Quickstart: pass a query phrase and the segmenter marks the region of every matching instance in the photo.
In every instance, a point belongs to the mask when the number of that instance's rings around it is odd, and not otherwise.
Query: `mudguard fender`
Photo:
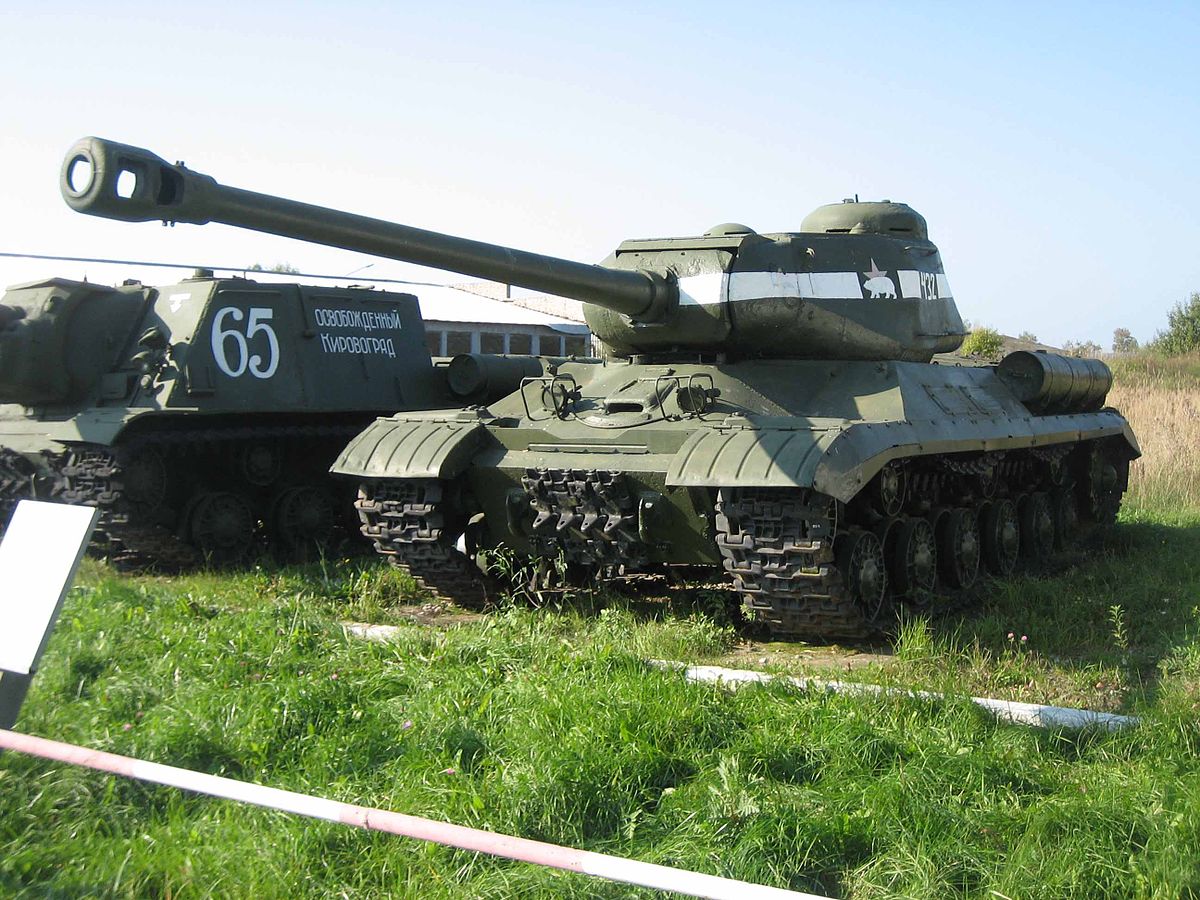
[[[1086,439],[1119,437],[1129,459],[1141,455],[1128,423],[1116,411],[1106,410],[1094,413],[1020,418],[1000,417],[973,421],[967,426],[946,420],[854,423],[813,420],[804,428],[710,428],[693,432],[672,458],[665,481],[669,487],[812,487],[838,500],[849,501],[887,462],[900,457],[1006,450],[1073,442]]]
[[[848,501],[885,465],[895,458],[972,452],[987,452],[1045,446],[1102,438],[1121,438],[1118,442],[1129,459],[1140,457],[1140,450],[1127,422],[1115,411],[1108,409],[1094,413],[1037,416],[1021,419],[1004,417],[970,421],[969,427],[940,421],[855,423],[844,428],[828,446],[826,453],[816,463],[811,486],[839,500]]]
[[[486,431],[481,423],[420,420],[407,420],[397,417],[377,419],[347,445],[330,468],[332,473],[354,477],[377,478],[450,478],[463,471],[482,442]]]
[[[693,433],[671,459],[666,478],[667,486],[690,487],[784,487],[811,486],[819,461],[838,433],[837,429],[817,428],[738,428],[734,429],[702,429]]]

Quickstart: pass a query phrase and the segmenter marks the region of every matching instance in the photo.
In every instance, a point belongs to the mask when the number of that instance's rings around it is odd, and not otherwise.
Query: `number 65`
[[[261,379],[271,378],[276,371],[279,359],[279,346],[277,336],[267,321],[273,317],[273,309],[257,307],[250,308],[245,333],[234,327],[226,329],[224,324],[226,317],[240,323],[245,315],[239,308],[226,307],[219,310],[214,317],[211,333],[211,345],[215,361],[223,373],[234,378],[240,377],[248,370],[254,376]],[[248,341],[260,332],[264,333],[268,343],[268,362],[264,367],[263,358],[257,354],[250,355]],[[233,341],[236,359],[232,364],[226,351],[229,339]]]

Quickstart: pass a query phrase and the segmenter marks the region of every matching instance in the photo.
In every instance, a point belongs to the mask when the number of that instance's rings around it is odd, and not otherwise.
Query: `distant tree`
[[[959,351],[962,355],[991,359],[998,357],[1003,349],[1003,336],[994,329],[981,326],[973,329],[964,340]]]
[[[278,262],[269,267],[265,267],[260,263],[257,262],[247,267],[247,271],[266,272],[281,274],[301,274],[299,269],[286,262]]]
[[[1102,351],[1102,347],[1093,341],[1088,340],[1077,342],[1069,340],[1063,343],[1063,350],[1067,355],[1080,358],[1089,357],[1097,357]]]
[[[1032,332],[1027,330],[1020,333],[1018,337],[1019,340],[1032,343],[1038,343],[1038,337]]]
[[[1166,330],[1157,332],[1151,344],[1151,348],[1168,355],[1177,355],[1187,353],[1200,348],[1200,292],[1193,292],[1188,301],[1177,303],[1173,309],[1168,312],[1168,325]]]
[[[1113,333],[1112,350],[1116,353],[1130,353],[1136,351],[1139,347],[1139,343],[1127,328],[1116,328]]]

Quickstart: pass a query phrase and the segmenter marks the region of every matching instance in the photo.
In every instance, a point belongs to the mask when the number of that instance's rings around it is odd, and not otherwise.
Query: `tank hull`
[[[159,288],[131,283],[115,289],[56,278],[9,288],[2,306],[11,312],[0,334],[0,398],[10,401],[0,406],[0,529],[19,499],[34,498],[95,505],[104,510],[93,545],[116,561],[139,566],[175,568],[199,562],[236,562],[267,548],[284,559],[297,559],[358,537],[350,493],[326,471],[343,444],[376,417],[399,408],[451,406],[459,402],[428,355],[417,299],[413,295],[202,277]]]
[[[1028,520],[1025,556],[1036,556],[1083,534],[1087,524],[1112,521],[1138,446],[1124,418],[1110,408],[1034,414],[993,367],[889,361],[855,362],[760,360],[710,364],[664,360],[651,362],[566,364],[489,407],[452,414],[403,414],[373,422],[339,457],[332,471],[358,481],[363,529],[380,551],[452,598],[483,603],[489,586],[454,545],[461,535],[470,551],[503,548],[527,559],[557,561],[576,571],[603,575],[660,572],[675,566],[705,566],[724,572],[749,609],[781,636],[861,637],[883,622],[897,602],[917,602],[934,590],[966,588],[989,565],[1003,575],[1022,554],[1021,518]]]

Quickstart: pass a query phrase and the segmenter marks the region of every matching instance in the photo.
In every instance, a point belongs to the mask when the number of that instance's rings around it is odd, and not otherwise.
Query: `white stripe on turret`
[[[923,273],[913,270],[902,270],[896,273],[899,279],[898,286],[888,274],[872,279],[873,284],[865,289],[858,272],[830,272],[796,273],[762,272],[708,273],[686,276],[678,279],[681,305],[714,305],[724,302],[792,298],[821,300],[906,299],[924,299],[947,301],[953,299],[947,277],[941,273]],[[936,295],[928,288],[922,289],[922,276],[936,284]],[[877,288],[878,297],[871,297],[871,287]]]

